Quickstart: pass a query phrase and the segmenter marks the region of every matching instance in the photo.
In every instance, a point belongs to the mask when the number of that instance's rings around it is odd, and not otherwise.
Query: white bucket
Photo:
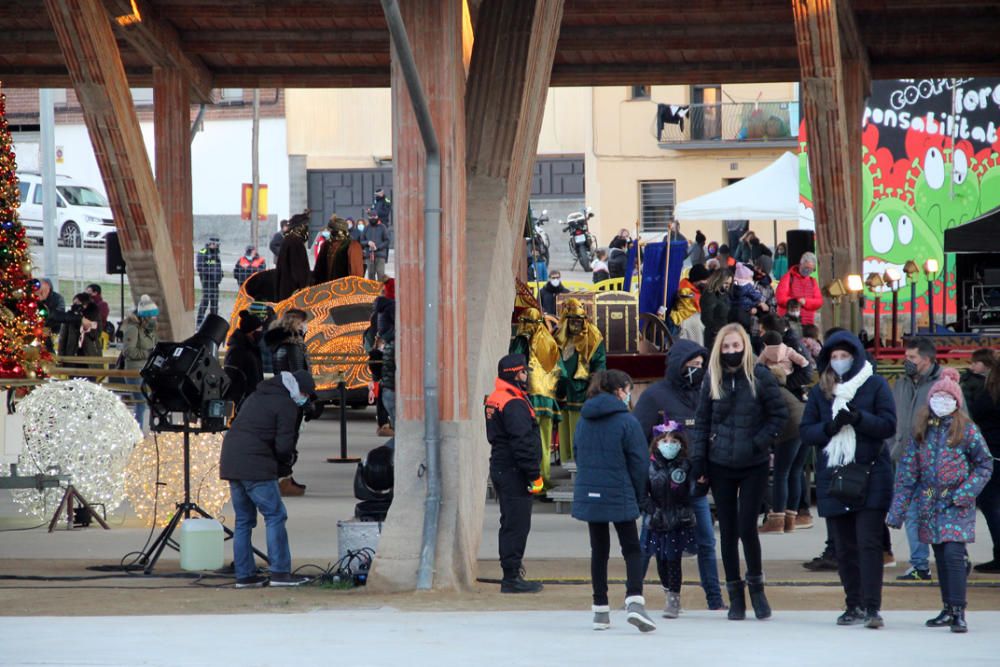
[[[196,518],[191,518],[183,521],[180,530],[180,564],[182,569],[188,571],[215,570],[224,566],[224,532],[221,524],[214,519]]]

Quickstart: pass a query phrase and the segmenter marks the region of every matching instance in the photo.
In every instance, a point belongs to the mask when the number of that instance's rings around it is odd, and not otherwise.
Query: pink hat
[[[942,366],[939,376],[940,379],[948,379],[956,383],[960,383],[960,374],[955,368],[947,366]]]
[[[963,395],[960,386],[953,380],[948,377],[942,377],[932,386],[928,394],[928,399],[939,393],[945,393],[954,398],[959,409],[963,407]]]
[[[734,276],[734,281],[738,284],[748,284],[752,282],[753,277],[753,273],[749,267],[742,263],[737,263]]]

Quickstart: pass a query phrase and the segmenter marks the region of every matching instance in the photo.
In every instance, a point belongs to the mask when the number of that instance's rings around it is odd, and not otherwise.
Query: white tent
[[[813,211],[800,205],[799,192],[799,158],[794,154],[786,152],[773,163],[755,174],[717,191],[700,196],[677,205],[674,211],[674,218],[679,221],[690,220],[697,221],[720,220],[799,220],[799,229],[813,229]]]

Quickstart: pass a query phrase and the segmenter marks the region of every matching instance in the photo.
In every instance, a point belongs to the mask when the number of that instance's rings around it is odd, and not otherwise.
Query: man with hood
[[[334,213],[328,224],[329,239],[323,243],[316,258],[316,262],[313,272],[313,285],[349,276],[364,277],[364,268],[363,251],[360,243],[351,239],[349,223],[344,219]]]
[[[499,558],[503,573],[501,593],[533,593],[542,591],[542,583],[525,581],[522,574],[522,562],[531,521],[532,495],[541,491],[543,482],[540,476],[540,435],[538,423],[526,391],[528,384],[528,362],[524,355],[514,354],[503,357],[498,364],[498,375],[494,391],[485,401],[485,415],[487,438],[491,445],[490,476],[500,507]]]
[[[307,582],[307,578],[291,574],[291,557],[286,527],[287,513],[279,491],[278,479],[282,468],[290,468],[296,457],[296,446],[303,410],[316,390],[314,382],[308,371],[298,371],[294,373],[283,372],[261,383],[247,399],[223,439],[219,467],[220,478],[229,481],[235,516],[233,546],[236,588],[258,588],[268,583],[272,586],[296,586]],[[263,515],[267,530],[267,549],[270,568],[269,580],[258,575],[251,544],[252,529],[256,524],[258,511]]]
[[[543,316],[537,309],[529,307],[523,310],[519,316],[515,334],[510,343],[509,353],[523,355],[527,358],[529,368],[527,393],[532,406],[535,411],[541,436],[541,472],[545,487],[549,488],[553,425],[560,422],[559,408],[556,399],[556,387],[559,377],[559,348],[547,327]]]
[[[248,310],[241,310],[238,315],[238,326],[227,342],[224,366],[229,377],[238,379],[231,384],[237,385],[231,392],[231,397],[238,409],[246,398],[256,390],[257,386],[263,379],[263,369],[260,346],[258,342],[263,328],[263,321]]]
[[[288,229],[282,242],[275,268],[275,302],[283,301],[299,290],[309,286],[311,277],[307,250],[305,245],[308,234],[309,211],[294,215],[289,221]]]
[[[560,350],[560,377],[557,394],[560,398],[560,407],[562,418],[559,425],[560,461],[564,463],[573,460],[573,435],[580,418],[580,411],[587,397],[587,392],[592,374],[606,369],[606,349],[603,336],[596,326],[590,322],[586,312],[580,301],[570,297],[564,302],[555,338]]]
[[[648,387],[641,395],[632,413],[641,425],[644,437],[649,441],[654,426],[670,420],[677,422],[684,431],[693,428],[702,384],[708,359],[708,350],[692,341],[680,339],[676,341],[668,351],[664,379]],[[715,536],[707,495],[702,495],[691,499],[697,522],[695,532],[700,580],[705,593],[709,610],[726,609],[721,593],[715,546]]]

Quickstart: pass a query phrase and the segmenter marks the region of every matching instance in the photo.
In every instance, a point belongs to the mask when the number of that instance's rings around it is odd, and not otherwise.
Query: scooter
[[[574,267],[578,262],[582,270],[588,272],[592,270],[591,266],[592,258],[597,246],[596,238],[589,232],[589,221],[594,215],[591,208],[588,207],[582,211],[569,214],[563,228],[563,232],[568,232],[570,236],[569,241],[570,251],[574,258]]]
[[[540,257],[546,264],[550,264],[550,241],[548,233],[544,228],[544,223],[549,222],[549,218],[547,210],[542,210],[541,214],[538,218],[533,218],[533,237],[531,240]]]

